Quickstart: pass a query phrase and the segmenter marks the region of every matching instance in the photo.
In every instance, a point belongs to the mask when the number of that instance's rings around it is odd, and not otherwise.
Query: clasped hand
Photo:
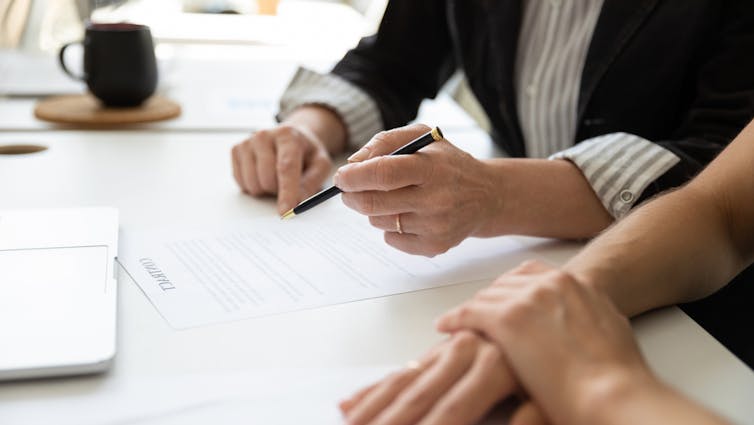
[[[377,134],[360,150],[348,159],[353,162],[337,170],[333,180],[334,184],[343,191],[342,200],[349,207],[369,217],[370,223],[385,232],[384,239],[390,245],[407,253],[431,256],[440,254],[457,245],[467,237],[475,235],[493,213],[495,200],[493,180],[485,164],[444,140],[433,143],[412,155],[388,156],[391,152],[430,130],[427,126],[417,124]]]
[[[395,425],[399,424],[458,425],[475,423],[498,402],[515,394],[524,395],[525,400],[515,412],[508,423],[512,425],[569,424],[599,423],[592,420],[614,395],[625,397],[630,391],[641,392],[657,383],[641,356],[626,318],[620,315],[608,298],[599,291],[581,284],[570,275],[540,263],[529,262],[502,276],[467,302],[443,315],[437,322],[438,329],[451,335],[448,339],[432,349],[413,366],[400,371],[361,391],[341,403],[341,409],[349,425],[364,424]]]

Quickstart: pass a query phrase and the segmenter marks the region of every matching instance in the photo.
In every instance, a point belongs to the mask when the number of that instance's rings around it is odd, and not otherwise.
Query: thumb
[[[396,128],[391,130],[378,133],[374,136],[360,149],[348,158],[348,162],[361,162],[372,158],[389,154],[418,137],[428,132],[431,128],[423,124],[412,124],[407,126]]]

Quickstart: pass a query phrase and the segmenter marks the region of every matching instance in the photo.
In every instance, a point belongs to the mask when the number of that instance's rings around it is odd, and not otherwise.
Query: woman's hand
[[[366,424],[395,425],[399,424],[448,425],[474,424],[486,414],[495,404],[511,395],[516,390],[516,385],[499,349],[494,345],[471,332],[459,332],[431,350],[418,362],[360,391],[341,403],[340,407],[348,425]],[[533,421],[541,417],[533,406],[529,405],[522,418],[532,420],[526,423],[537,425],[544,422]]]
[[[530,262],[500,277],[488,288],[481,291],[471,300],[445,314],[436,322],[440,331],[451,333],[467,330],[480,332],[496,344],[504,353],[517,378],[535,402],[557,423],[589,423],[587,418],[600,411],[600,406],[618,393],[645,385],[656,389],[658,383],[649,370],[639,351],[627,319],[619,313],[607,297],[593,289],[581,284],[568,274],[540,263]]]
[[[369,217],[371,224],[385,232],[385,240],[389,245],[408,253],[432,256],[445,252],[476,232],[493,216],[497,215],[495,211],[499,198],[493,195],[494,183],[485,164],[445,140],[434,142],[413,155],[385,156],[431,129],[426,126],[417,124],[380,133],[349,159],[354,162],[340,168],[334,176],[334,184],[345,192],[342,196],[343,202],[349,207]]]
[[[256,132],[243,142],[235,146],[232,151],[233,173],[236,181],[243,191],[253,196],[277,195],[279,212],[282,214],[319,190],[332,168],[331,153],[341,152],[345,145],[345,129],[335,113],[325,108],[316,106],[307,106],[297,109],[287,118],[285,123],[271,129]]]

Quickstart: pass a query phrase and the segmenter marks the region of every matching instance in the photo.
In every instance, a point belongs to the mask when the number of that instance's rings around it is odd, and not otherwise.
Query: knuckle
[[[346,193],[343,194],[342,199],[345,205],[364,215],[370,216],[375,216],[374,212],[377,204],[376,197],[374,194],[366,192],[358,193]]]
[[[556,285],[546,284],[536,284],[531,287],[527,299],[527,301],[535,305],[548,304],[554,299],[558,290]]]
[[[406,405],[411,406],[421,406],[429,404],[433,401],[433,390],[431,387],[424,386],[414,389],[406,395]]]
[[[527,272],[540,269],[544,264],[544,263],[539,260],[533,259],[529,260],[527,260],[522,263],[517,267],[517,271],[523,272]]]
[[[374,182],[378,189],[384,190],[388,188],[390,183],[393,178],[393,169],[390,162],[388,157],[383,157],[375,158],[374,167]]]
[[[438,415],[441,419],[441,424],[448,424],[455,423],[455,421],[459,421],[466,416],[466,401],[453,398],[445,401],[439,410]]]
[[[260,195],[265,194],[272,194],[276,192],[276,188],[275,187],[270,181],[266,179],[262,179],[261,181],[260,179]]]
[[[482,350],[480,350],[477,356],[477,361],[483,368],[488,370],[493,368],[497,366],[501,363],[502,359],[502,354],[496,347],[492,346],[486,344]]]
[[[473,333],[467,331],[463,331],[458,333],[454,335],[450,343],[450,351],[454,354],[458,354],[464,352],[473,347],[476,343],[477,339]]]
[[[377,210],[378,204],[379,202],[376,195],[372,193],[363,193],[359,198],[358,196],[359,201],[357,202],[358,206],[360,212],[366,215],[374,215]]]
[[[263,129],[257,131],[253,133],[251,137],[251,138],[247,140],[251,142],[255,141],[258,141],[262,140],[269,139],[271,135],[271,131],[267,129]]]
[[[285,137],[295,137],[298,133],[298,131],[292,126],[288,124],[282,124],[277,127],[276,131],[278,135]]]
[[[296,163],[292,155],[281,155],[278,159],[276,166],[278,172],[285,172],[293,169]]]
[[[254,139],[248,139],[240,144],[236,145],[236,149],[239,155],[243,157],[252,154],[254,150],[256,145]]]
[[[389,390],[395,390],[403,387],[409,377],[409,371],[398,371],[391,374],[385,378],[382,384]]]
[[[374,143],[381,143],[388,139],[390,134],[390,132],[386,130],[384,130],[379,132],[373,136],[372,141]],[[363,147],[371,151],[371,143],[365,146]]]
[[[518,328],[518,325],[528,317],[530,309],[530,305],[525,302],[517,302],[501,310],[497,317],[497,321],[500,328],[505,329],[514,329]]]
[[[569,274],[565,272],[558,270],[552,271],[552,280],[555,285],[560,288],[567,291],[574,290],[576,289],[577,281]]]

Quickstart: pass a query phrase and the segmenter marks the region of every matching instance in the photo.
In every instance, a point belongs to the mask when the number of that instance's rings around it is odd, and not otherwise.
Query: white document
[[[516,238],[470,239],[447,253],[433,258],[409,255],[388,246],[383,240],[383,233],[370,226],[367,219],[347,209],[336,199],[292,219],[283,221],[276,217],[251,219],[211,228],[180,228],[123,232],[120,262],[170,324],[176,328],[185,328],[419,290],[445,285],[493,278],[532,254],[522,252],[523,241]]]

